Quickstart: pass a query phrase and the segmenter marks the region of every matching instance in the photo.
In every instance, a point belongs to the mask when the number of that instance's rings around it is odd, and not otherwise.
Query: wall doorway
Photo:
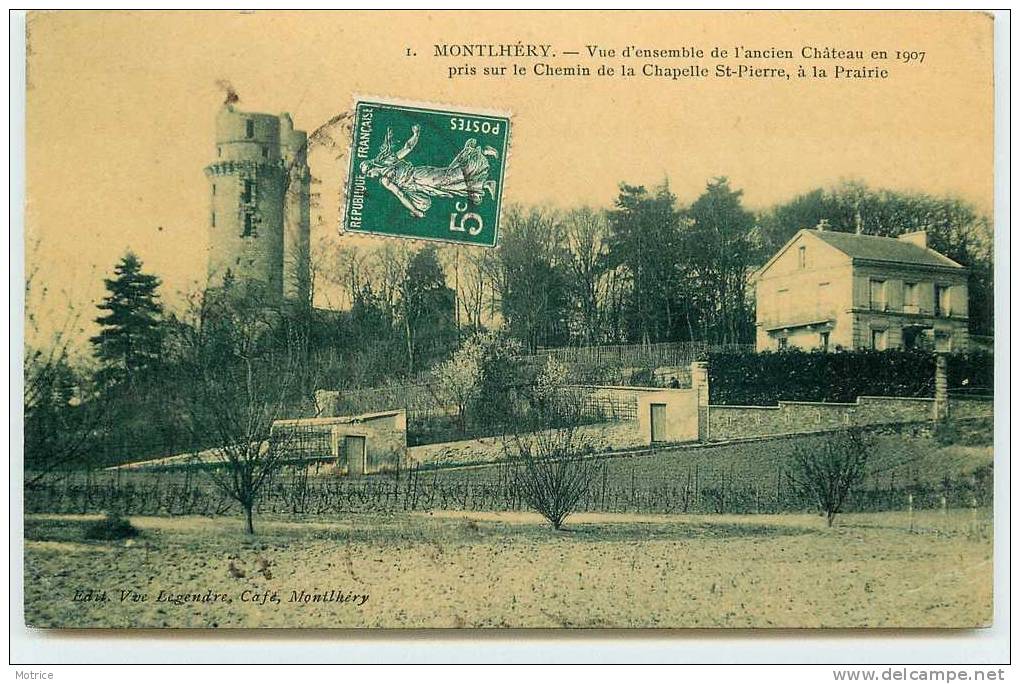
[[[666,404],[662,403],[650,403],[650,421],[651,443],[664,441],[664,435],[666,427]]]
[[[367,471],[366,452],[366,438],[363,436],[348,435],[344,437],[344,453],[346,457],[348,470],[348,474],[354,476],[364,475]]]

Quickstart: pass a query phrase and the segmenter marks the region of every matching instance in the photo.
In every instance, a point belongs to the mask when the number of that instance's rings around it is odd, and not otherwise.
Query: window
[[[214,227],[216,226],[216,213],[212,211],[211,216],[211,226]]]
[[[903,308],[906,313],[919,313],[918,302],[918,283],[904,282]]]
[[[870,308],[873,310],[879,310],[881,311],[886,309],[886,282],[883,280],[873,280],[870,280]]]
[[[254,194],[254,182],[249,179],[244,179],[242,187],[241,201],[243,204],[247,204],[251,202]]]
[[[936,316],[947,316],[951,315],[950,298],[950,286],[936,284],[934,288],[934,303]]]
[[[262,146],[261,151],[263,159],[267,159],[269,155],[269,150],[268,146]]]
[[[217,192],[217,188],[215,183],[213,184],[212,185],[212,195],[215,196]]]
[[[218,146],[217,147],[217,158],[222,157],[222,148]]]
[[[819,347],[824,351],[829,351],[829,341],[830,335],[829,331],[823,331],[819,333]]]
[[[777,341],[777,345],[778,349],[783,350],[788,348],[788,338],[784,337],[780,337]]]
[[[246,138],[254,138],[254,120],[250,119],[246,119]]]
[[[871,336],[872,340],[872,349],[879,351],[886,349],[886,330],[872,330]]]
[[[244,217],[244,227],[242,237],[252,237],[256,236],[254,218],[253,214],[245,212]]]
[[[933,348],[929,335],[932,332],[930,328],[924,328],[920,326],[905,326],[902,332],[903,348],[907,350],[920,349],[925,349],[929,350]]]
[[[798,268],[804,269],[806,265],[806,246],[800,246],[798,252]]]

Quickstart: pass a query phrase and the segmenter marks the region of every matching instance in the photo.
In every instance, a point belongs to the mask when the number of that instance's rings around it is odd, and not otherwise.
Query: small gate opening
[[[357,476],[366,474],[367,470],[366,453],[366,438],[363,436],[348,435],[344,437],[343,447],[349,474]]]
[[[665,441],[664,437],[666,417],[666,404],[662,403],[650,403],[650,420],[651,442],[660,442]]]

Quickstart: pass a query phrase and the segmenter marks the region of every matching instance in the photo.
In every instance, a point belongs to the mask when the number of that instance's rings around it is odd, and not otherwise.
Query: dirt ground
[[[980,511],[846,515],[833,530],[811,515],[703,516],[596,514],[572,516],[566,531],[556,532],[531,514],[461,513],[362,515],[336,519],[258,519],[258,537],[246,538],[234,518],[131,518],[142,534],[128,541],[88,542],[81,533],[90,516],[29,515],[25,527],[25,621],[31,627],[588,627],[971,627],[989,624],[992,612],[992,553],[990,512]]]

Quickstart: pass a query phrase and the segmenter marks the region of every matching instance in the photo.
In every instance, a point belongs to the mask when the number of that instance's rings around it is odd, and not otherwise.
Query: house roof
[[[805,231],[854,259],[962,269],[960,264],[933,250],[924,248],[919,245],[895,238],[828,231],[811,230]]]

